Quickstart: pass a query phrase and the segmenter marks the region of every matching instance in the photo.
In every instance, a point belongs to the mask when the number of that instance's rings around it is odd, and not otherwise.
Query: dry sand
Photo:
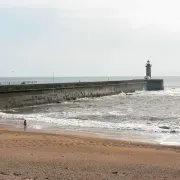
[[[175,147],[161,146],[123,141],[109,140],[100,139],[92,137],[86,137],[71,135],[65,135],[47,134],[31,132],[10,131],[4,127],[0,127],[0,180],[19,180],[23,179],[30,180],[47,180],[45,179],[54,180],[109,180],[115,179],[120,180],[180,180],[180,147]]]

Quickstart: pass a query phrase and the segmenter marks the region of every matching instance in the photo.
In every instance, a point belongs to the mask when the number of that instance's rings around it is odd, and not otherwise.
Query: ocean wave
[[[1,112],[0,113],[0,122],[4,123],[8,121],[13,121],[15,124],[15,121],[18,125],[22,120],[26,119],[28,123],[29,124],[33,127],[35,128],[39,126],[47,127],[51,128],[52,126],[55,127],[59,128],[63,127],[70,128],[97,128],[102,130],[104,129],[113,131],[130,130],[136,131],[139,132],[153,132],[158,133],[156,132],[165,133],[179,133],[180,129],[180,125],[179,127],[176,122],[169,122],[167,121],[168,124],[164,125],[160,123],[163,121],[158,121],[159,117],[153,121],[145,120],[140,120],[132,119],[132,117],[122,114],[116,111],[110,111],[105,114],[101,112],[83,112],[83,113],[80,111],[75,113],[71,112],[67,112],[55,113],[54,112],[48,113],[25,114],[12,114]],[[148,118],[151,119],[151,117]],[[136,118],[138,117],[133,117]]]
[[[143,124],[140,122],[131,123],[127,122],[107,122],[92,120],[85,120],[74,118],[63,119],[65,118],[58,118],[48,117],[47,114],[32,114],[26,115],[16,114],[12,114],[0,113],[1,120],[1,122],[3,118],[5,123],[6,119],[7,120],[17,121],[25,119],[27,120],[27,122],[30,126],[36,128],[41,126],[39,125],[43,125],[47,127],[53,127],[78,128],[92,128],[105,129],[113,131],[129,130],[140,131],[155,132],[153,131],[161,132],[160,128],[156,127],[155,127],[152,125],[147,126],[146,124]]]
[[[155,91],[137,91],[133,94],[136,96],[136,95],[139,96],[161,96],[159,97],[166,96],[180,96],[180,88],[166,88],[165,90]]]

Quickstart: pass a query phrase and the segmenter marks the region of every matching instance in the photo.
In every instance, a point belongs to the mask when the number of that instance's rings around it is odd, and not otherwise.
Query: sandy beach
[[[81,180],[93,180],[91,179],[100,180],[112,179],[131,180],[159,180],[163,179],[172,180],[180,180],[180,147],[175,147],[155,145],[125,141],[99,139],[99,138],[75,135],[61,134],[53,134],[17,131],[18,130],[10,131],[6,126],[0,126],[0,180],[19,180],[23,179],[28,180],[42,180],[47,179],[54,180],[58,179]]]

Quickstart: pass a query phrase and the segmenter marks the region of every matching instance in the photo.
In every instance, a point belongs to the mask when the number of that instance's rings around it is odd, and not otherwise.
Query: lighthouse
[[[148,60],[146,64],[146,79],[150,79],[151,77],[151,68],[152,66],[149,60]]]

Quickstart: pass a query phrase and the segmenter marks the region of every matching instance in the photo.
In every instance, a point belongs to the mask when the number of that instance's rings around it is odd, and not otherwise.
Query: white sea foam
[[[157,96],[180,96],[180,88],[166,88],[165,90],[161,91],[137,91],[133,94],[135,95],[144,96],[152,96],[150,95]]]
[[[121,122],[123,121],[115,122],[108,121],[110,122],[103,121],[93,120],[90,119],[84,120],[76,118],[78,114],[82,116],[82,112],[70,113],[62,112],[63,117],[59,117],[59,113],[48,113],[28,114],[8,114],[0,112],[0,122],[4,122],[8,120],[10,121],[19,122],[17,121],[26,119],[27,120],[29,124],[34,124],[38,125],[38,123],[43,123],[50,127],[52,126],[52,124],[56,125],[58,129],[58,127],[83,128],[93,128],[106,129],[114,131],[125,130],[132,130],[150,132],[160,132],[165,131],[169,132],[172,128],[166,129],[159,128],[162,126],[168,126],[168,124],[166,125],[160,124],[159,127],[157,123],[155,123],[147,124],[146,121],[135,121],[137,122],[129,121]],[[98,116],[102,116],[102,113],[98,112],[95,112],[91,113],[84,113],[84,116],[93,115]],[[117,116],[120,114],[115,111],[111,111],[113,112],[108,112],[108,114]]]
[[[120,113],[116,111],[111,111],[109,112],[108,113],[108,114],[118,116],[120,115]],[[123,115],[125,115],[124,113]]]
[[[43,127],[39,125],[33,125],[31,128],[39,130],[44,128]]]
[[[161,145],[178,145],[179,147],[180,143],[180,136],[176,135],[171,135],[167,134],[167,135],[160,138],[158,139],[160,140],[158,140]]]
[[[176,141],[172,142],[170,142],[164,141],[166,142],[162,142],[159,144],[164,145],[177,146],[179,146],[180,144],[180,142],[174,142]]]
[[[152,127],[143,125],[145,124],[131,123],[127,123],[129,122],[123,123],[118,123],[106,122],[87,120],[73,119],[73,117],[69,119],[60,118],[58,119],[46,116],[45,114],[33,114],[29,115],[13,114],[7,114],[3,113],[3,118],[1,115],[1,119],[6,119],[17,121],[22,119],[26,119],[27,120],[29,124],[34,124],[38,125],[38,123],[42,123],[47,124],[50,126],[52,126],[52,124],[56,125],[57,127],[61,127],[78,128],[95,128],[113,130],[133,130],[137,129],[141,131],[151,131],[152,129]]]

